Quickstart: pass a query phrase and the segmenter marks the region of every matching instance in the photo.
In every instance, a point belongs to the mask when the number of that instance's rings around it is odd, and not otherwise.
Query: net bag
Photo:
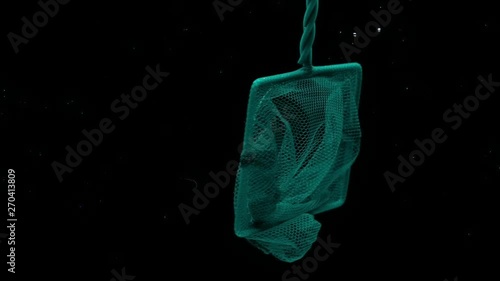
[[[350,63],[326,66],[312,66],[312,49],[315,33],[315,24],[318,8],[318,0],[308,0],[304,20],[304,31],[300,46],[301,55],[299,61],[302,67],[296,71],[257,79],[252,84],[248,103],[243,146],[236,180],[234,200],[235,222],[234,229],[237,236],[245,239],[260,250],[285,262],[292,262],[302,258],[316,241],[321,225],[313,215],[340,207],[345,200],[349,181],[350,169],[359,152],[361,134],[358,116],[359,99],[361,86],[361,66],[356,63]]]

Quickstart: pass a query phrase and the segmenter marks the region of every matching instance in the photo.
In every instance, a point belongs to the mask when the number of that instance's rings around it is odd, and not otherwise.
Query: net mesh
[[[317,238],[321,224],[314,219],[314,214],[333,209],[343,204],[346,197],[350,168],[359,153],[361,132],[358,117],[358,109],[361,78],[361,67],[355,63],[300,69],[294,72],[257,79],[252,86],[248,107],[243,148],[240,160],[235,189],[235,232],[237,236],[246,238],[250,243],[265,253],[270,254],[283,261],[292,262],[303,257]]]
[[[299,63],[304,67],[293,72],[256,79],[252,85],[247,112],[244,140],[236,182],[234,206],[235,214],[235,232],[237,236],[245,238],[253,245],[266,253],[286,262],[293,262],[303,257],[317,238],[321,225],[313,215],[341,206],[345,201],[351,166],[359,153],[361,133],[358,118],[359,97],[361,84],[361,65],[354,63],[316,67],[312,67],[312,47],[315,35],[315,21],[318,11],[318,0],[306,0],[306,9],[303,22],[304,30],[301,42]]]

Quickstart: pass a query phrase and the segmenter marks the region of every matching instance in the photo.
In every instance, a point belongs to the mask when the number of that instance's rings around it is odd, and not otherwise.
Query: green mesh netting
[[[321,224],[314,219],[314,215],[341,206],[345,200],[349,181],[350,168],[359,153],[361,133],[358,118],[358,111],[361,82],[361,66],[355,63],[316,67],[312,66],[312,44],[314,40],[315,22],[318,6],[317,0],[308,0],[304,21],[304,32],[301,42],[301,55],[299,62],[303,67],[295,71],[254,80],[250,93],[243,146],[236,182],[234,203],[235,213],[235,232],[238,237],[246,238],[250,243],[264,252],[286,262],[293,262],[303,257],[316,240]]]

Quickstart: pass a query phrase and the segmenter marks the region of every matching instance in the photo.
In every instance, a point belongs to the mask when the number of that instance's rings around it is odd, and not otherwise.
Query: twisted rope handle
[[[300,44],[300,57],[298,63],[305,67],[312,68],[312,47],[314,42],[316,30],[316,26],[315,22],[317,17],[318,11],[318,0],[306,0],[306,9],[303,22],[303,33]]]

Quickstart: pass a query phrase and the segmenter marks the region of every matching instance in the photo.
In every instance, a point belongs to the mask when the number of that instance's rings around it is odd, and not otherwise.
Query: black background
[[[0,5],[1,20],[0,105],[2,190],[6,190],[7,169],[15,169],[17,182],[16,203],[16,276],[6,272],[7,239],[1,241],[2,276],[24,280],[112,280],[112,269],[135,276],[135,280],[203,280],[227,278],[231,280],[280,280],[291,265],[264,254],[233,234],[233,177],[229,186],[186,225],[177,207],[181,203],[192,205],[193,187],[202,188],[210,180],[209,171],[222,171],[230,160],[239,160],[238,147],[242,140],[249,90],[254,79],[297,69],[305,0],[260,1],[245,0],[220,20],[211,1],[71,1],[15,54],[6,34],[20,33],[23,15],[29,18],[40,9],[36,1],[3,1]],[[495,5],[483,0],[438,5],[434,2],[401,0],[404,10],[352,59],[363,67],[360,119],[363,134],[361,152],[352,170],[347,201],[342,207],[317,216],[322,225],[320,235],[342,245],[307,280],[454,280],[497,279],[493,228],[497,225],[495,188],[499,187],[500,163],[498,92],[494,93],[454,132],[442,119],[445,111],[474,93],[480,75],[499,81],[499,19]],[[313,58],[314,66],[346,63],[338,44],[353,41],[353,27],[362,27],[373,20],[370,11],[386,7],[388,1],[321,1],[319,10]],[[444,128],[449,138],[393,193],[384,179],[384,171],[397,172],[399,154],[405,157],[416,148],[413,140],[428,138],[436,127]],[[112,118],[116,127],[60,184],[50,164],[64,161],[66,144],[74,147],[84,138],[81,131],[97,128],[101,118]],[[171,74],[122,122],[109,108],[113,101],[143,81],[146,65],[156,66]],[[2,202],[7,202],[7,192],[2,192]]]

